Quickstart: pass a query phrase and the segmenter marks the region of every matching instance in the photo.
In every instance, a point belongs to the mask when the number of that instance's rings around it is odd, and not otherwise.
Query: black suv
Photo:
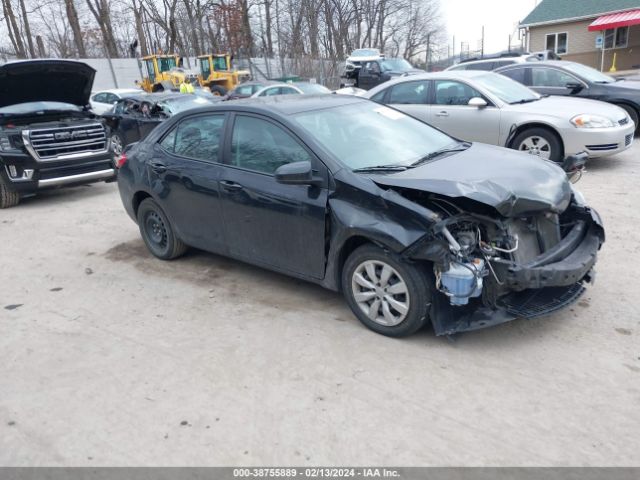
[[[368,90],[391,79],[402,76],[425,73],[425,71],[414,68],[410,63],[401,58],[386,58],[382,57],[374,60],[368,60],[356,65],[355,69],[345,73],[346,81],[355,81],[353,86],[363,89]]]
[[[116,173],[107,130],[100,119],[90,112],[88,106],[95,70],[81,62],[61,60],[14,61],[0,67],[0,208],[15,206],[22,196],[33,195],[40,189],[115,179]]]

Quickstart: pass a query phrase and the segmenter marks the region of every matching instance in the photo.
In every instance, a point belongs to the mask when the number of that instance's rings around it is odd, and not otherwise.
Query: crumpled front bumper
[[[601,219],[595,210],[585,208],[585,213],[591,217],[583,219],[557,246],[525,265],[517,266],[509,263],[499,264],[492,262],[498,278],[510,292],[498,299],[496,308],[490,308],[481,304],[479,299],[464,307],[452,307],[446,297],[438,292],[433,299],[431,316],[436,335],[447,335],[484,328],[520,318],[530,318],[546,315],[566,307],[576,301],[585,292],[584,281],[592,282],[595,275],[593,268],[597,258],[597,253],[604,241],[604,230]]]

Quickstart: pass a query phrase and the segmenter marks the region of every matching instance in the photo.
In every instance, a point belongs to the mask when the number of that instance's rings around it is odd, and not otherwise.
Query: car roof
[[[140,94],[144,93],[142,89],[136,88],[116,88],[114,89],[109,89],[97,90],[92,93],[95,94],[102,93],[125,94],[133,94],[140,93]]]
[[[345,95],[336,95],[321,94],[317,95],[280,95],[264,97],[236,100],[215,105],[214,108],[229,108],[237,106],[248,107],[247,109],[270,112],[268,111],[274,111],[285,116],[310,111],[370,101],[361,97]]]
[[[523,65],[530,66],[551,66],[561,68],[565,67],[565,66],[574,64],[577,62],[573,62],[564,60],[543,60],[545,61],[527,62],[527,64],[517,64],[518,67]],[[508,65],[495,70],[501,70],[509,68],[512,68],[517,65]]]
[[[137,101],[158,102],[171,99],[178,98],[182,97],[187,95],[176,92],[169,92],[147,93],[143,92],[141,93],[136,93],[129,95],[122,96],[120,100],[133,100]]]

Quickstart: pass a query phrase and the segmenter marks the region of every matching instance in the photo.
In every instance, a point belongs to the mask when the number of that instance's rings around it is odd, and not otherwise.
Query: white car
[[[126,89],[110,89],[92,93],[90,100],[91,110],[98,115],[102,115],[108,111],[123,97],[130,95],[143,93],[142,89],[130,88]]]
[[[633,139],[635,126],[626,111],[617,106],[595,100],[555,96],[545,97],[511,79],[495,73],[480,71],[447,71],[409,76],[386,82],[367,92],[366,98],[394,107],[426,122],[459,139],[502,146],[528,152],[558,162],[571,155],[585,152],[590,157],[601,157],[615,154],[630,147]]]

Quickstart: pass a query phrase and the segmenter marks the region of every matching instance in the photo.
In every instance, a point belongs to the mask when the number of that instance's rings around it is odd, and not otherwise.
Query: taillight
[[[124,166],[127,161],[127,157],[125,153],[122,153],[119,158],[116,159],[115,165],[117,169],[119,169]]]

